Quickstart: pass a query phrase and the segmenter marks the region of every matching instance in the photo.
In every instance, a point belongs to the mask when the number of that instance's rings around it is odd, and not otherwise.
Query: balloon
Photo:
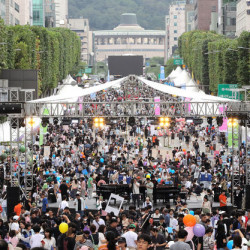
[[[193,228],[194,235],[198,237],[201,237],[205,235],[205,227],[201,224],[196,224]]]
[[[56,174],[56,171],[53,171],[53,174]]]
[[[190,210],[189,213],[189,214],[194,215],[194,211]]]
[[[101,163],[104,163],[104,159],[102,157],[100,160]]]
[[[161,178],[158,178],[157,182],[160,183],[161,182]]]
[[[62,233],[66,233],[68,230],[68,224],[66,223],[61,223],[59,226],[59,231]]]
[[[83,171],[82,169],[82,174],[87,175],[88,175],[88,172],[85,168]]]
[[[233,240],[229,240],[231,241],[228,241],[227,246],[228,249],[233,249]]]
[[[171,173],[174,174],[175,172],[175,170],[171,170]]]
[[[55,155],[55,154],[53,154],[53,158],[57,157]]]
[[[66,179],[66,183],[69,183],[68,179],[67,181]]]
[[[57,181],[61,180],[60,179],[59,175],[57,178]]]
[[[45,174],[48,175],[49,175],[49,171],[46,171]]]
[[[192,227],[196,224],[196,220],[194,216],[190,214],[186,215],[183,219],[183,222],[185,226],[190,227]]]
[[[27,173],[30,174],[30,172]]]
[[[150,178],[151,177],[149,173],[148,175],[147,173],[146,178]]]
[[[184,228],[188,233],[187,237],[186,242],[191,241],[194,235],[193,228],[194,227],[186,227]]]
[[[39,172],[40,168],[40,167],[37,168]]]
[[[25,147],[23,146],[22,145],[19,149],[21,153],[24,153],[25,151]]]

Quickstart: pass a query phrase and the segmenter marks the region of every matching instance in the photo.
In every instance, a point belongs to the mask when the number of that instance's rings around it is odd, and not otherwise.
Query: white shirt
[[[19,224],[17,222],[13,222],[11,225],[11,230],[13,230],[18,231],[19,229]]]
[[[139,188],[140,186],[141,185],[137,182],[133,184],[133,194],[140,194]]]
[[[99,218],[99,219],[98,223],[95,219],[93,222],[93,223],[96,227],[97,232],[98,230],[100,225],[105,225],[105,223],[103,219]]]
[[[126,240],[127,246],[130,247],[137,248],[137,246],[135,242],[136,240],[137,242],[137,238],[138,236],[135,232],[131,231],[129,231],[125,233],[121,236],[124,237]]]
[[[32,235],[30,241],[31,249],[35,247],[42,247],[42,245],[41,241],[42,241],[44,237],[45,236],[39,233],[38,234]]]
[[[42,240],[45,242],[44,249],[49,250],[51,250],[52,246],[54,249],[56,246],[56,242],[54,237],[50,237],[52,238],[50,240],[45,238]]]
[[[59,206],[60,209],[64,210],[66,208],[64,207],[69,207],[69,205],[67,201],[63,200]]]
[[[178,223],[177,219],[173,218],[170,217],[170,220],[169,227],[171,227],[176,230],[177,225],[178,227]]]

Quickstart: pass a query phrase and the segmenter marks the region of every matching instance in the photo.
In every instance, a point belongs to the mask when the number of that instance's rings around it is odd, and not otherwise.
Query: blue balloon
[[[88,172],[85,168],[83,171],[82,169],[82,174],[87,175],[88,175]]]
[[[14,176],[17,176],[17,173],[14,173]]]
[[[171,183],[168,181],[166,181],[165,184],[168,185]]]
[[[159,168],[159,171],[162,172],[162,168]]]
[[[53,171],[53,174],[56,174],[56,171]]]
[[[57,178],[57,181],[61,180],[60,179],[59,175]]]
[[[55,154],[53,154],[53,158],[57,157],[55,155]]]
[[[45,175],[49,175],[49,171],[44,172],[47,174]]]
[[[190,210],[189,213],[189,214],[194,215],[194,211]]]
[[[100,160],[101,163],[104,163],[104,159],[102,157]]]
[[[161,182],[161,178],[158,178],[157,182],[160,183]]]
[[[85,209],[88,209],[88,206],[86,204]]]
[[[231,241],[228,241],[227,246],[228,249],[233,249],[233,240],[229,240]]]
[[[30,172],[27,173],[30,174]]]
[[[174,174],[175,172],[175,170],[171,170],[171,173]]]
[[[67,181],[66,179],[66,183],[69,183],[68,179]]]

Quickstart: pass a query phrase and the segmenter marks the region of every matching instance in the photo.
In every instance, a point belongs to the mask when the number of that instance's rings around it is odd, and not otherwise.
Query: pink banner
[[[227,125],[228,121],[226,117],[224,118],[223,116],[223,122],[222,126],[219,127],[219,132],[227,132]],[[224,110],[223,106],[219,106],[219,110],[221,114],[223,114]]]
[[[160,115],[160,104],[155,104],[155,115]],[[155,103],[160,102],[160,97],[155,97],[154,100]]]
[[[186,104],[186,108],[190,114],[191,108],[191,104],[189,103],[190,104]],[[191,98],[185,98],[185,102],[190,102],[191,100]],[[187,107],[187,105],[188,105],[188,106]]]

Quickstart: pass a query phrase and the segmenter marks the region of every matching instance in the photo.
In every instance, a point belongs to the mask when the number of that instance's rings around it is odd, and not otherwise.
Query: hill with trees
[[[172,0],[69,0],[69,18],[78,18],[83,17],[89,19],[91,30],[107,30],[112,29],[117,26],[120,22],[120,17],[122,13],[136,13],[139,25],[140,25],[146,29],[165,29],[165,17],[168,13],[168,7]]]

